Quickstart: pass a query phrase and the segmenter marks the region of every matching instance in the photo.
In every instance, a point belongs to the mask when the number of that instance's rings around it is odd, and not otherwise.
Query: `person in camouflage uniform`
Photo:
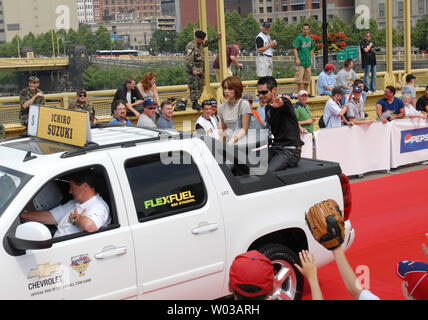
[[[1,140],[5,137],[6,133],[6,130],[3,124],[0,123],[0,140]]]
[[[204,72],[204,54],[203,49],[221,37],[221,33],[218,33],[216,37],[210,40],[205,41],[206,33],[198,29],[195,33],[195,39],[188,43],[186,47],[186,71],[188,78],[188,84],[190,92],[190,99],[192,102],[192,108],[196,110],[200,110],[201,108],[198,102],[202,94],[205,83]]]
[[[37,105],[45,105],[46,103],[43,92],[38,88],[40,84],[40,79],[32,75],[29,79],[29,87],[23,89],[20,93],[20,105],[21,105],[19,117],[20,123],[23,127],[24,126],[28,127],[28,123],[29,111],[30,106],[34,104]]]
[[[69,109],[76,110],[83,110],[89,112],[90,122],[91,124],[95,124],[97,122],[95,116],[95,108],[87,102],[87,93],[85,89],[81,89],[76,92],[77,96],[77,99],[76,104],[72,105],[69,106]]]

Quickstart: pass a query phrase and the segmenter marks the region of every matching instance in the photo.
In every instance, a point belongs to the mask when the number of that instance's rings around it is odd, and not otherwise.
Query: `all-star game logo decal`
[[[71,258],[71,267],[79,273],[79,276],[84,276],[87,269],[88,268],[91,261],[91,260],[88,255],[89,254],[80,254],[82,255],[75,256]]]

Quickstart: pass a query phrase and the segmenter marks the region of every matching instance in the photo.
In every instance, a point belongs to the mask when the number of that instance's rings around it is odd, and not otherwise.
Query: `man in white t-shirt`
[[[211,104],[209,100],[205,100],[202,104],[202,115],[197,119],[196,124],[196,131],[202,133],[200,134],[206,135],[215,139],[219,139],[219,135],[218,131],[217,122],[212,116],[212,108]]]
[[[53,237],[59,237],[83,231],[92,233],[96,231],[101,227],[109,224],[111,220],[109,213],[109,207],[99,194],[96,193],[94,176],[88,171],[75,173],[68,178],[70,185],[69,193],[72,194],[74,199],[53,209],[44,211],[36,211],[24,212],[21,216],[23,220],[39,222],[48,225],[57,225],[57,230]]]
[[[343,96],[343,90],[339,87],[335,87],[332,91],[332,96],[326,103],[324,110],[323,118],[326,128],[330,128],[339,127],[342,125],[342,118],[346,113],[348,109],[346,105],[342,107],[340,103]]]

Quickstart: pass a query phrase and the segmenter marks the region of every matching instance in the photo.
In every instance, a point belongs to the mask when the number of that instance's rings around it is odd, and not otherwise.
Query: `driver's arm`
[[[21,215],[22,219],[26,221],[40,222],[46,225],[56,225],[56,222],[53,216],[50,212],[51,211],[32,211],[28,212],[23,212]]]

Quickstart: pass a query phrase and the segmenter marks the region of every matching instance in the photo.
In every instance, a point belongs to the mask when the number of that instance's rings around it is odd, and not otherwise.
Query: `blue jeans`
[[[364,83],[367,88],[369,88],[370,91],[375,92],[376,90],[376,65],[365,65],[364,70]],[[371,71],[371,77],[370,86],[368,82],[369,74]]]

